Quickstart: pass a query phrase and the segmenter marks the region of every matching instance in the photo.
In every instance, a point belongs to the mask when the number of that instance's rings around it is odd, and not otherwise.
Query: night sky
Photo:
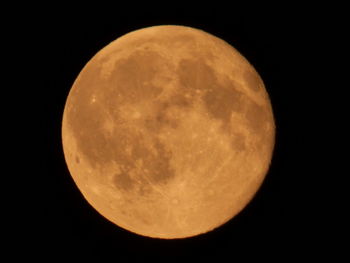
[[[299,235],[302,227],[306,227],[305,217],[296,204],[300,193],[293,188],[307,173],[302,169],[307,153],[299,150],[305,142],[299,128],[308,121],[302,113],[305,102],[300,96],[308,92],[300,85],[296,85],[295,77],[303,73],[295,65],[295,50],[304,44],[297,18],[286,14],[282,11],[265,13],[229,7],[199,9],[195,11],[179,6],[170,6],[156,9],[138,7],[137,11],[122,8],[111,10],[105,16],[101,8],[92,8],[91,12],[75,11],[65,8],[56,12],[54,7],[33,17],[30,27],[26,32],[38,55],[35,66],[39,75],[44,77],[34,86],[40,110],[41,153],[40,164],[41,173],[37,180],[35,192],[38,198],[30,214],[36,224],[31,227],[32,233],[28,238],[29,244],[35,247],[34,254],[55,256],[69,259],[70,254],[99,260],[105,258],[112,259],[118,262],[128,262],[133,260],[158,259],[164,262],[171,260],[185,260],[189,258],[205,259],[212,258],[221,262],[221,257],[232,261],[240,254],[250,258],[269,256],[278,258],[280,253],[288,258],[302,249],[305,239]],[[262,78],[270,97],[276,122],[276,143],[270,169],[262,186],[252,201],[241,213],[221,227],[206,234],[182,240],[160,240],[139,236],[118,227],[104,218],[88,204],[73,181],[65,163],[61,139],[61,122],[66,98],[74,81],[85,64],[102,48],[115,39],[131,31],[145,27],[165,24],[182,25],[201,29],[224,40],[236,48],[255,68]]]

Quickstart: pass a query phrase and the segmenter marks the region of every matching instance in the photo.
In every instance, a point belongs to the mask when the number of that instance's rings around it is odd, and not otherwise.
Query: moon
[[[169,25],[144,28],[129,33],[115,40],[98,52],[84,67],[75,81],[67,97],[62,120],[62,140],[65,159],[71,176],[86,200],[104,217],[118,226],[139,235],[165,239],[184,238],[206,233],[220,226],[234,217],[249,203],[261,185],[268,171],[275,142],[275,126],[271,103],[263,82],[253,66],[234,48],[224,41],[204,31],[190,27]]]

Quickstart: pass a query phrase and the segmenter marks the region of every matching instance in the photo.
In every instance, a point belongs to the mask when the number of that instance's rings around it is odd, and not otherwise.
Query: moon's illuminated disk
[[[76,79],[67,99],[63,116],[62,135],[65,158],[72,177],[86,199],[99,213],[122,228],[144,236],[163,238],[184,238],[207,232],[221,225],[232,218],[243,209],[256,193],[268,170],[274,145],[275,128],[271,104],[263,83],[258,74],[245,58],[227,43],[201,30],[180,26],[155,26],[131,32],[119,38],[98,52],[87,64]]]

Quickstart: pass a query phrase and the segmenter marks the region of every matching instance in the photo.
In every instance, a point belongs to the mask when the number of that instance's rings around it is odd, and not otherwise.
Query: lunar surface
[[[253,197],[262,183],[268,170],[274,146],[275,128],[271,104],[262,80],[251,64],[234,48],[222,40],[201,30],[182,26],[155,26],[134,31],[115,40],[96,54],[81,71],[69,93],[64,110],[62,126],[62,137],[65,159],[72,177],[85,198],[100,214],[120,227],[143,236],[168,239],[194,236],[213,230],[237,215]]]

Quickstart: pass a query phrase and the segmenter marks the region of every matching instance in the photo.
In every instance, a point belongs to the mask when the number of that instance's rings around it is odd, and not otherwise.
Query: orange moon
[[[66,163],[73,179],[87,201],[103,216],[120,227],[143,236],[167,239],[190,237],[208,232],[220,226],[238,214],[251,200],[263,182],[270,164],[275,140],[275,126],[271,103],[263,82],[254,68],[238,51],[224,41],[199,29],[182,26],[155,26],[130,32],[114,41],[101,50],[85,65],[70,90],[64,109],[62,124],[62,139]]]

